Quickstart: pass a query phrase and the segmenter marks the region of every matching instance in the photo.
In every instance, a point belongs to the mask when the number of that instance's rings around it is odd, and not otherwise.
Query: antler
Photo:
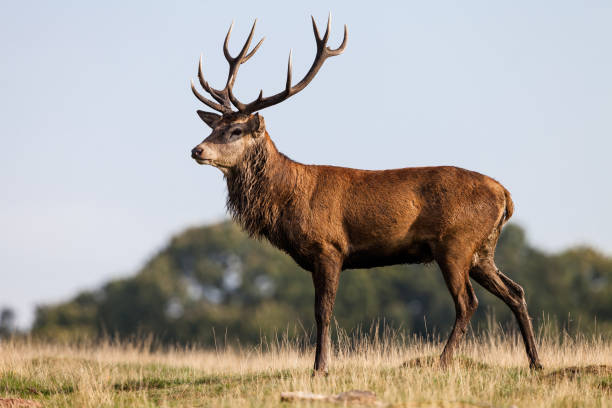
[[[209,100],[197,92],[192,81],[191,86],[193,92],[197,98],[208,106],[223,113],[232,113],[231,103],[242,113],[251,113],[279,103],[304,89],[313,79],[327,58],[341,54],[346,49],[348,34],[346,24],[344,28],[344,37],[340,46],[332,51],[327,45],[331,24],[331,13],[330,13],[325,34],[321,39],[315,20],[312,16],[313,29],[317,47],[317,51],[314,62],[303,79],[294,86],[291,86],[292,78],[292,57],[290,51],[289,58],[285,91],[264,98],[262,89],[257,99],[247,104],[241,102],[233,95],[233,87],[239,66],[250,58],[257,50],[263,41],[263,39],[247,54],[253,35],[256,23],[255,21],[245,44],[237,57],[233,58],[229,53],[228,48],[229,37],[233,27],[233,22],[225,38],[223,52],[229,64],[229,71],[226,85],[223,90],[212,89],[204,79],[202,72],[202,64],[201,57],[198,72],[198,77],[201,85],[218,103]]]
[[[232,23],[226,35],[223,48],[224,55],[229,64],[229,70],[228,77],[225,88],[222,90],[213,89],[204,78],[202,67],[202,56],[200,59],[198,69],[198,78],[202,88],[212,96],[218,103],[212,101],[201,95],[195,88],[193,80],[191,82],[191,89],[195,96],[202,102],[208,106],[222,113],[232,113],[232,107],[230,101],[231,90],[235,81],[238,70],[240,66],[251,58],[263,42],[265,37],[261,39],[251,52],[247,53],[249,47],[256,27],[257,19],[255,19],[249,35],[242,49],[236,58],[232,57],[228,48],[229,40],[234,24]]]

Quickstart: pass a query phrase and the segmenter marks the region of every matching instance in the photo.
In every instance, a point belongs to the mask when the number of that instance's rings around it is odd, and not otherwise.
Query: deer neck
[[[231,169],[225,176],[228,189],[227,208],[233,219],[241,225],[251,236],[272,238],[271,236],[277,233],[282,211],[292,201],[298,180],[297,164],[278,151],[266,131],[261,141],[250,148],[245,157],[239,165]]]

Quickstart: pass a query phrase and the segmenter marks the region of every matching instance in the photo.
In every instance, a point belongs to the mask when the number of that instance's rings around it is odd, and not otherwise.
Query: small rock
[[[281,397],[280,395],[281,402],[291,402],[299,400],[325,401],[330,397],[322,394],[316,394],[308,392],[298,391],[296,392],[281,392]]]
[[[376,397],[375,393],[371,391],[355,390],[351,390],[334,395],[315,394],[313,393],[301,391],[293,392],[281,392],[281,402],[306,401],[318,401],[336,403],[347,405],[351,404],[369,406],[383,407],[387,405]]]

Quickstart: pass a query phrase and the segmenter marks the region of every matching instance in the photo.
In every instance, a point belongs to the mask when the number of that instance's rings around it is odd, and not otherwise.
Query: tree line
[[[54,340],[93,339],[111,335],[123,338],[151,334],[162,343],[213,346],[219,338],[243,344],[255,344],[264,336],[269,337],[288,330],[295,334],[312,332],[314,291],[310,274],[297,266],[290,258],[267,243],[248,238],[232,221],[190,229],[176,236],[134,276],[110,281],[97,290],[81,292],[72,299],[63,303],[38,307],[31,335]],[[612,259],[589,247],[575,247],[553,255],[529,245],[522,227],[510,224],[503,230],[495,257],[501,270],[524,287],[530,312],[537,330],[543,318],[558,322],[561,329],[612,336]],[[454,307],[440,272],[435,264],[427,265],[402,265],[364,270],[348,270],[342,272],[334,313],[339,326],[348,331],[384,321],[386,325],[419,334],[448,332],[454,320]],[[472,321],[472,326],[486,326],[489,313],[503,325],[513,325],[511,311],[501,302],[474,283],[480,306]]]

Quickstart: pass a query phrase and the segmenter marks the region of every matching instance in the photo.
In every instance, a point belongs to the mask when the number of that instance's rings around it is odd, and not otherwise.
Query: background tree
[[[0,338],[4,338],[8,337],[13,334],[16,330],[15,322],[16,318],[15,312],[11,308],[5,307],[0,310]]]

